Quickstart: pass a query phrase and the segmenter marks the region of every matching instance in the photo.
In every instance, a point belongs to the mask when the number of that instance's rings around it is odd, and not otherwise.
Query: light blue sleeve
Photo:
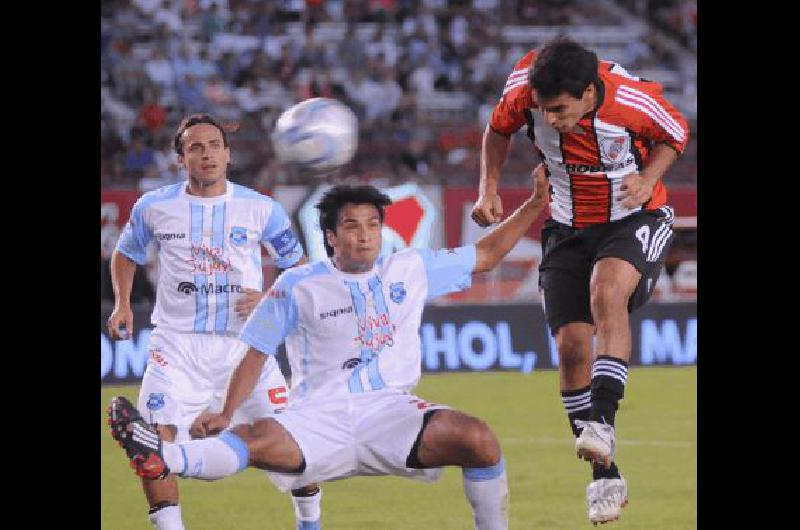
[[[239,336],[240,340],[263,353],[274,355],[278,347],[297,325],[297,307],[292,295],[291,290],[287,288],[287,282],[283,281],[285,275],[281,275],[255,309],[244,325]]]
[[[143,218],[143,214],[146,207],[143,196],[139,198],[132,208],[131,215],[122,232],[115,249],[139,265],[144,265],[146,262],[146,250],[147,246],[154,236],[151,227],[147,226]]]
[[[292,229],[290,220],[283,207],[277,202],[273,200],[271,213],[262,234],[261,241],[267,247],[279,268],[289,268],[302,258],[303,254],[303,249],[299,240]]]
[[[436,250],[424,249],[417,249],[422,258],[428,283],[428,299],[470,288],[472,281],[472,276],[476,263],[476,249],[474,245],[469,245],[450,249],[440,249]]]

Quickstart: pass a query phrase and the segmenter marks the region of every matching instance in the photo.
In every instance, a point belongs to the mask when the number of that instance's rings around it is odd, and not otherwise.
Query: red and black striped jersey
[[[666,204],[667,190],[660,181],[655,185],[651,199],[645,204],[629,210],[616,200],[625,175],[642,169],[654,144],[664,142],[681,154],[688,140],[689,132],[686,120],[663,96],[661,84],[631,76],[619,65],[606,61],[599,61],[599,106],[583,117],[572,131],[562,134],[547,124],[533,97],[527,74],[537,55],[533,49],[517,62],[505,85],[502,97],[491,115],[490,126],[495,132],[508,136],[527,124],[529,134],[549,170],[552,187],[551,215],[554,220],[577,228],[618,220],[642,209],[656,209]]]

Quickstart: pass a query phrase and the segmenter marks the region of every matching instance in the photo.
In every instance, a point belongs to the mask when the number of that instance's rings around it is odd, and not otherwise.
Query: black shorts
[[[630,263],[643,275],[628,303],[629,313],[644,304],[651,295],[661,271],[669,248],[675,237],[672,230],[673,212],[669,206],[654,210],[642,210],[620,220],[579,229],[548,219],[542,229],[543,260],[540,266],[539,285],[544,293],[544,311],[553,336],[561,326],[571,322],[584,322],[593,324],[590,303],[590,279],[595,262],[605,257],[615,257]]]

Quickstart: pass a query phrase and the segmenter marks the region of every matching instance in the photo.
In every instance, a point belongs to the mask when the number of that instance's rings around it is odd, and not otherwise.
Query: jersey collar
[[[188,194],[187,191],[188,179],[180,186],[180,196],[190,201],[206,204],[229,200],[233,197],[234,186],[230,181],[226,180],[226,189],[224,194],[211,197],[201,197]]]
[[[358,280],[364,280],[369,278],[375,274],[378,264],[380,260],[376,260],[376,262],[369,271],[361,273],[347,273],[340,270],[335,266],[329,257],[325,257],[323,261],[330,271],[334,274],[347,279]]]

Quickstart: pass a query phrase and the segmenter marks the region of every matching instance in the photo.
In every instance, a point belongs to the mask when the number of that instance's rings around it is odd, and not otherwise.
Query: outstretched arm
[[[228,387],[223,410],[219,413],[203,412],[192,424],[190,431],[193,438],[203,438],[207,436],[217,434],[228,427],[235,411],[253,391],[262,371],[267,356],[251,346],[247,352],[233,372]]]
[[[478,225],[485,227],[500,221],[503,213],[502,203],[497,192],[501,171],[505,161],[510,143],[510,136],[504,136],[494,131],[487,125],[483,137],[480,161],[480,176],[478,201],[473,208],[471,217]]]
[[[473,273],[491,271],[515,245],[527,231],[532,223],[540,214],[549,200],[549,194],[550,186],[545,165],[541,163],[533,172],[533,192],[530,197],[496,228],[476,241],[476,263]]]

